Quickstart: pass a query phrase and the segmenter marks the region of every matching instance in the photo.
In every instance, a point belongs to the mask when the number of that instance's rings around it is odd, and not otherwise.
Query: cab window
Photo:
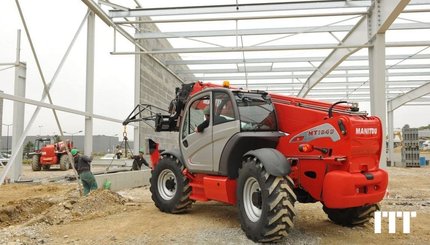
[[[214,107],[213,110],[214,114],[213,121],[213,125],[216,125],[235,120],[235,117],[233,105],[232,101],[230,97],[227,93],[223,92],[214,92],[214,104],[213,102]]]
[[[236,103],[237,103],[239,111],[242,131],[272,131],[277,130],[277,126],[275,112],[274,108],[269,95],[262,93],[240,93],[235,94]]]
[[[182,138],[184,138],[191,134],[195,132],[195,128],[205,120],[204,110],[210,106],[210,96],[208,95],[194,101],[189,107],[187,114],[185,116],[184,121],[184,125],[182,131]]]

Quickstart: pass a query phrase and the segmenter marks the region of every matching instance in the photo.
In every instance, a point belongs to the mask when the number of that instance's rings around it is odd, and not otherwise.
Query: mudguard
[[[184,163],[184,160],[182,155],[179,149],[173,149],[171,150],[167,150],[162,152],[161,155],[161,156],[170,155],[174,156],[177,159],[181,162]]]
[[[274,176],[285,176],[289,174],[291,170],[291,161],[282,154],[277,150],[272,148],[263,148],[254,150],[247,152],[244,156],[244,158],[249,157],[254,157],[258,158],[265,168],[267,172]]]

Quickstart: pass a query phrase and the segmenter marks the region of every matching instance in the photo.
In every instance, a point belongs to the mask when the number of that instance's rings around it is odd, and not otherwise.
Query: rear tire
[[[156,166],[151,172],[150,185],[151,183],[150,190],[152,195],[152,199],[154,202],[156,207],[163,212],[170,213],[181,213],[191,208],[192,201],[189,197],[191,192],[191,187],[188,178],[182,174],[184,167],[180,161],[172,156],[163,156]]]
[[[247,237],[255,242],[275,242],[280,240],[287,236],[289,229],[293,227],[293,219],[296,214],[294,206],[296,197],[293,191],[294,185],[293,181],[287,176],[274,176],[269,174],[265,169],[263,165],[258,159],[249,157],[243,164],[239,172],[239,177],[237,183],[237,204],[239,209],[239,213],[241,226]]]
[[[61,155],[60,160],[60,170],[65,171],[69,169],[70,163],[69,159],[67,154],[63,154],[65,155]]]
[[[32,160],[32,170],[35,171],[39,171],[41,170],[41,166],[39,162],[40,156],[38,155],[33,155]]]
[[[328,215],[329,219],[335,223],[343,226],[354,227],[352,226],[362,225],[368,222],[372,218],[375,211],[380,210],[379,204],[372,205],[342,209],[332,209],[325,206],[323,208],[324,212]]]

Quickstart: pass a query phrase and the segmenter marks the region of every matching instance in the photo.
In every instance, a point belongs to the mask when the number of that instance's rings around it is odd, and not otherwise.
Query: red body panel
[[[377,203],[383,199],[388,182],[388,175],[383,169],[370,172],[374,178],[369,180],[361,173],[351,173],[344,171],[332,171],[326,174],[323,185],[322,199],[327,207],[332,208],[356,207],[371,204]]]
[[[213,200],[222,202],[234,205],[236,204],[236,180],[229,179],[224,176],[217,176],[202,174],[192,174],[185,170],[184,173],[189,179],[192,190],[190,197],[190,199],[198,201],[206,201]]]
[[[305,190],[316,200],[320,201],[330,208],[344,208],[360,206],[367,204],[373,204],[381,201],[385,193],[388,181],[388,176],[386,172],[379,169],[379,161],[381,152],[382,136],[382,127],[379,118],[360,115],[348,115],[344,113],[333,113],[333,118],[328,118],[327,110],[331,104],[315,101],[272,95],[275,104],[280,130],[290,135],[281,138],[276,148],[287,157],[297,157],[299,161],[298,165],[292,168],[290,176],[294,181],[296,186]],[[302,153],[298,149],[299,144],[309,143],[315,147],[329,149],[330,153],[326,154],[316,150],[310,153]],[[374,180],[368,180],[364,177],[366,172],[374,176]],[[356,193],[356,188],[364,188],[367,192]],[[341,121],[345,129],[343,134],[338,122]],[[339,110],[345,110],[346,107],[334,107]],[[313,108],[301,107],[305,103]],[[314,109],[318,107],[325,108],[325,111]],[[373,189],[376,185],[377,190]]]
[[[57,164],[58,160],[58,158],[56,155],[55,150],[55,146],[53,145],[48,145],[44,147],[43,146],[42,153],[40,159],[40,163],[43,164]]]
[[[159,145],[157,142],[155,145],[155,149],[151,152],[150,157],[150,159],[152,164],[152,168],[153,170],[156,166],[160,158]]]

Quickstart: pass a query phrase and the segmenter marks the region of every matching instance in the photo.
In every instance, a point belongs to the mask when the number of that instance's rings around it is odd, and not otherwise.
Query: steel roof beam
[[[268,86],[280,88],[287,88],[291,86],[300,86],[303,84],[297,81],[297,82],[286,81],[288,82],[277,83],[269,82],[263,83],[265,82],[247,82],[248,86],[257,87],[268,87]],[[403,86],[411,88],[415,86],[420,86],[424,84],[429,82],[429,79],[425,80],[407,81],[395,81],[387,82],[388,88],[395,88],[398,86]],[[369,82],[367,81],[356,81],[352,82],[323,82],[318,85],[328,87],[339,87],[343,86],[344,87],[348,86],[352,87],[363,86]],[[244,86],[247,84],[244,82],[240,82],[230,81],[231,86],[236,87]]]
[[[351,32],[348,33],[346,37],[341,41],[342,45],[363,45],[368,44],[374,38],[376,34],[385,32],[409,2],[409,0],[386,0],[381,2],[381,8],[374,7],[369,9],[369,15],[362,18],[356,25]],[[359,48],[354,49],[336,49],[332,51],[318,68],[307,80],[302,89],[298,94],[299,97],[305,97],[310,90],[349,56],[358,50]],[[371,19],[376,18],[378,19]]]
[[[240,35],[238,36],[255,35],[268,35],[285,34],[308,33],[335,32],[346,32],[350,30],[354,25],[343,25],[341,26],[320,26],[302,27],[280,28],[267,28],[249,29],[227,30],[196,31],[170,32],[143,32],[135,34],[135,38],[140,39],[174,38],[199,37],[212,37],[229,36],[233,36]],[[428,24],[426,28],[429,28]]]
[[[320,13],[299,13],[301,14],[292,13],[277,15],[272,15],[260,16],[262,15],[254,16],[232,16],[234,15],[228,16],[219,17],[199,18],[191,18],[169,19],[156,19],[133,21],[114,21],[115,24],[123,25],[124,24],[131,24],[150,23],[154,24],[158,23],[173,23],[196,22],[229,21],[240,21],[253,20],[276,19],[301,18],[314,17],[326,17],[343,16],[347,16],[362,15],[368,13],[365,11],[348,11],[344,12],[340,12],[332,13],[334,12]],[[415,9],[414,12],[418,12]],[[420,10],[421,13],[423,10]]]
[[[365,86],[359,87],[350,86],[350,87],[337,88],[321,87],[316,87],[311,91],[319,93],[323,92],[321,93],[340,92],[369,92],[369,86]],[[285,87],[280,88],[275,86],[269,86],[271,87],[264,90],[277,91],[289,91],[290,89],[297,90],[297,92],[300,88],[299,86],[295,86]],[[392,93],[397,94],[401,91],[407,91],[411,89],[414,89],[414,87],[408,86],[403,86],[405,87],[393,88],[388,88],[387,91],[388,94]],[[258,87],[259,86],[254,86],[248,85],[248,89],[254,89]]]
[[[199,48],[182,48],[160,49],[154,49],[146,51],[138,52],[112,52],[112,54],[122,55],[137,54],[158,54],[181,53],[202,53],[233,52],[240,52],[263,51],[270,51],[303,50],[318,50],[327,49],[344,50],[344,52],[349,52],[349,56],[352,50],[358,51],[357,50],[362,48],[371,47],[371,44],[344,44],[340,45],[336,44],[313,44],[291,45],[258,46],[236,47],[221,47]],[[395,42],[387,43],[385,47],[409,47],[430,46],[430,41],[411,41],[409,42]],[[342,61],[347,58],[348,57],[343,57]],[[330,71],[335,68],[336,67],[331,67]]]
[[[333,25],[331,26],[316,26],[302,27],[280,28],[266,28],[250,29],[228,30],[195,31],[169,32],[143,32],[137,33],[133,36],[137,39],[147,39],[170,38],[204,37],[236,36],[237,35],[241,36],[252,35],[271,35],[294,34],[316,33],[329,32],[349,32],[355,25]],[[390,30],[400,30],[423,29],[430,29],[430,23],[398,23],[390,27]]]
[[[274,68],[270,65],[265,66],[250,66],[246,67],[246,72],[244,67],[240,67],[235,69],[201,69],[179,70],[174,70],[175,73],[180,74],[194,74],[203,73],[207,75],[209,74],[224,73],[236,73],[245,72],[249,73],[272,72],[310,72],[316,69],[312,67],[292,67]],[[396,69],[430,69],[430,64],[407,65],[403,65],[399,64],[394,66],[388,65],[386,67],[387,70]],[[345,71],[354,71],[361,70],[368,71],[369,67],[367,66],[338,66],[334,71],[340,72]]]
[[[307,79],[308,75],[299,74],[279,75],[271,75],[259,75],[255,76],[249,75],[248,76],[242,75],[235,76],[229,75],[228,78],[230,81],[239,80],[267,80],[274,79],[272,80],[283,79]],[[221,81],[226,79],[226,76],[184,76],[183,79],[187,81],[194,81],[198,80],[207,81]],[[410,76],[408,77],[417,76],[430,76],[430,72],[406,72],[402,73],[390,73],[389,76],[392,77],[397,77]],[[343,74],[329,74],[326,78],[335,78],[358,77],[368,77],[369,75],[367,72],[362,74],[351,74],[347,75]]]
[[[326,57],[287,57],[285,58],[263,58],[245,59],[246,63],[278,63],[301,62],[319,62],[323,61]],[[186,65],[217,64],[242,64],[244,59],[211,59],[209,60],[166,60],[165,62],[167,66],[176,65]],[[415,59],[430,59],[430,54],[419,54],[412,56],[409,54],[404,55],[387,55],[385,60],[392,60]],[[347,61],[357,61],[368,60],[368,55],[364,56],[352,56],[348,57]]]
[[[398,108],[404,104],[410,101],[415,100],[425,95],[430,94],[430,82],[427,83],[417,88],[415,88],[404,94],[393,99],[388,101],[387,111],[392,111]]]
[[[156,54],[179,53],[203,53],[226,52],[236,52],[259,51],[268,51],[291,50],[309,50],[332,49],[336,48],[343,49],[349,49],[353,48],[355,49],[360,48],[369,47],[369,45],[343,45],[339,46],[338,44],[304,44],[300,45],[285,45],[263,46],[252,46],[242,47],[225,47],[203,48],[184,48],[162,49],[155,49],[145,52],[141,53]]]
[[[140,20],[114,21],[114,23],[120,25],[129,24],[152,23],[152,24],[159,23],[173,23],[196,22],[201,22],[224,21],[237,21],[252,20],[275,19],[300,18],[313,17],[322,17],[345,16],[362,15],[367,13],[367,10],[352,11],[349,8],[348,11],[342,12],[328,12],[316,13],[312,12],[308,13],[289,13],[278,15],[269,15],[263,16],[259,15],[255,16],[232,16],[234,15],[219,17],[212,17],[182,18],[156,19]],[[419,9],[404,9],[402,13],[418,13],[429,12],[430,9],[421,8]],[[427,5],[429,4],[426,0],[416,1],[412,0],[408,6],[417,5]]]
[[[200,15],[205,14],[217,14],[240,13],[262,12],[273,11],[291,11],[298,10],[321,9],[355,8],[366,8],[370,6],[371,1],[361,1],[330,0],[326,1],[295,2],[271,3],[238,4],[226,5],[196,6],[155,8],[144,8],[125,10],[113,10],[109,11],[110,18],[137,17],[145,17],[181,15],[192,15],[196,14]]]

